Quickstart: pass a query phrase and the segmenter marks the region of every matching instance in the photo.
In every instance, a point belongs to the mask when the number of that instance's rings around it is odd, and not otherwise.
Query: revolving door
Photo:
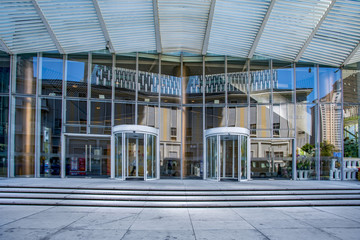
[[[123,180],[138,179],[144,180],[159,179],[159,157],[158,152],[159,146],[158,129],[150,127],[138,125],[119,125],[114,127],[115,145],[115,177]]]
[[[249,130],[237,127],[220,127],[206,130],[204,136],[204,147],[205,145],[204,153],[204,157],[206,160],[204,166],[204,179],[217,180],[217,181],[224,180],[243,180],[250,179],[250,160],[249,151],[250,147],[249,136]]]

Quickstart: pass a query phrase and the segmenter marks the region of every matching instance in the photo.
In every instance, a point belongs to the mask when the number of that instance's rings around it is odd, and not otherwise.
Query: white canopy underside
[[[295,62],[300,61],[336,66],[360,62],[360,0],[211,0],[17,0],[0,0],[0,50],[13,54],[56,51],[63,54],[109,49],[113,53],[144,52],[156,52],[163,53],[186,52],[198,54],[213,54],[247,58],[257,56],[280,60]]]

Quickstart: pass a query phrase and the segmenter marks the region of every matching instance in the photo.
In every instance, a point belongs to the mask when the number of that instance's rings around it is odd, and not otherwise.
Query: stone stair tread
[[[273,201],[269,202],[265,201],[239,202],[234,202],[230,201],[224,202],[162,202],[130,201],[101,201],[87,200],[83,201],[69,200],[62,200],[58,201],[54,200],[33,200],[29,201],[28,199],[0,199],[0,205],[39,205],[62,206],[87,206],[110,207],[163,207],[167,208],[176,207],[190,207],[188,208],[196,207],[200,208],[217,207],[283,207],[306,206],[360,206],[360,200],[347,200],[325,201]]]
[[[119,195],[108,195],[104,194],[102,195],[94,194],[90,195],[76,194],[53,194],[31,193],[20,193],[0,193],[0,198],[11,198],[34,199],[58,199],[91,200],[116,201],[120,200],[123,201],[159,201],[163,202],[170,201],[255,201],[259,200],[266,201],[282,200],[280,201],[291,200],[313,200],[336,199],[360,199],[360,194],[335,195],[329,194],[307,195],[277,195],[255,196],[251,195],[245,196],[135,196],[137,195],[131,196],[127,195],[123,196]]]

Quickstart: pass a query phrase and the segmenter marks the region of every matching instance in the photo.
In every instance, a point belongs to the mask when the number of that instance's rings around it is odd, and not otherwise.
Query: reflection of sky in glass
[[[84,81],[85,63],[85,62],[67,61],[67,81],[82,82]]]
[[[42,60],[42,79],[61,80],[62,80],[63,70],[63,61],[62,59],[52,58],[43,57]],[[67,61],[67,67],[68,72],[67,77],[68,81],[82,82],[84,80],[85,62]],[[37,73],[37,57],[33,57],[33,67],[34,77],[36,77]]]

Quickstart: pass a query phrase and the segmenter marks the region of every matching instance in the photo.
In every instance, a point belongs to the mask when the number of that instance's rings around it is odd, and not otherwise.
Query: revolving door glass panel
[[[126,178],[135,178],[144,177],[144,134],[132,133],[126,133],[125,136],[126,141],[125,146],[126,155],[125,156],[125,162],[124,166],[128,166],[126,168],[126,173],[125,171]]]
[[[218,161],[217,152],[218,154],[217,136],[211,136],[206,139],[206,146],[207,164],[207,168],[206,173],[208,174],[205,176],[209,179],[211,179],[218,180],[219,176],[218,169]]]
[[[205,178],[212,180],[239,180],[248,178],[248,166],[250,162],[248,151],[248,142],[249,134],[247,129],[231,127],[222,127],[205,130],[205,157],[206,161],[205,168]]]
[[[157,179],[158,177],[159,160],[158,155],[158,136],[157,129],[144,126],[132,125],[120,125],[115,127],[115,177],[123,179],[145,179],[143,180]]]
[[[239,143],[239,136],[237,135],[227,135],[223,136],[220,136],[220,173],[221,179],[238,179],[239,151],[238,145]]]

